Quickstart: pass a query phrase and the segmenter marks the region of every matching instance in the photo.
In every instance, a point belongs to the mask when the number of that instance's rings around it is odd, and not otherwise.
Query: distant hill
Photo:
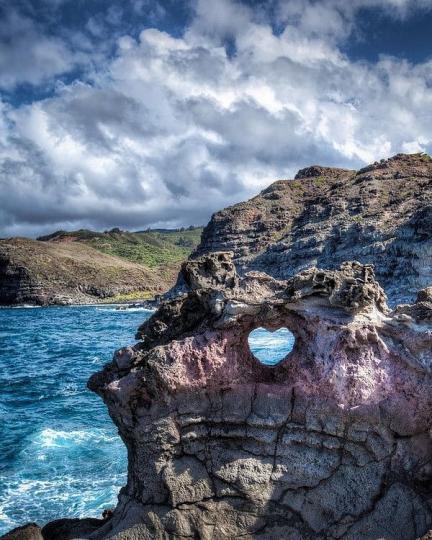
[[[202,228],[191,227],[187,229],[131,232],[114,229],[104,232],[96,232],[88,230],[61,231],[33,240],[25,238],[15,238],[0,240],[0,304],[5,305],[26,303],[44,305],[145,299],[164,292],[174,284],[180,264],[198,244]]]
[[[145,266],[149,268],[157,268],[171,277],[173,272],[177,273],[179,263],[186,259],[194,248],[199,245],[202,227],[190,227],[186,229],[177,229],[173,230],[161,229],[133,232],[125,231],[115,228],[105,232],[96,232],[85,229],[70,232],[58,231],[50,235],[39,237],[39,241],[60,243],[73,242],[83,243],[104,253],[122,258]]]

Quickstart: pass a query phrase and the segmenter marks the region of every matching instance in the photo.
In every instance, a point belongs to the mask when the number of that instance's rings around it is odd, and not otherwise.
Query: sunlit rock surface
[[[374,278],[373,268],[353,262],[344,263],[340,270],[328,271],[311,268],[284,282],[257,272],[238,278],[229,253],[216,253],[184,264],[182,271],[186,294],[163,305],[138,331],[139,343],[116,352],[112,363],[91,378],[88,386],[103,397],[129,451],[129,475],[112,518],[87,537],[93,539],[225,538],[294,539],[338,538],[349,539],[417,539],[432,527],[432,359],[431,290],[421,291],[415,304],[388,310],[385,294]],[[247,341],[251,329],[288,327],[296,337],[294,350],[275,367],[262,365],[250,352]]]
[[[404,302],[413,302],[417,291],[432,284],[432,158],[424,154],[399,154],[391,158],[374,163],[358,171],[318,166],[308,167],[299,171],[294,180],[279,180],[251,199],[215,213],[204,230],[201,243],[195,255],[226,249],[232,250],[238,271],[242,274],[251,270],[264,271],[278,279],[286,279],[311,266],[336,269],[346,260],[356,260],[365,264],[374,264],[377,279],[386,292],[391,306]]]

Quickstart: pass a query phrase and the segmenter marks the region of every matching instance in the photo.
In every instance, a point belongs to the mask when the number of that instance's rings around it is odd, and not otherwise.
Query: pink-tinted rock
[[[103,520],[61,520],[48,524],[42,531],[43,538],[85,538],[90,540],[193,539],[317,539],[416,540],[432,528],[432,334],[430,290],[421,290],[414,305],[401,305],[391,312],[371,266],[347,261],[338,271],[310,268],[283,282],[255,271],[238,278],[229,253],[215,253],[184,264],[179,279],[180,295],[162,304],[157,312],[139,328],[136,345],[120,349],[105,368],[91,377],[88,386],[102,397],[128,449],[129,468],[127,484],[121,491],[116,509]],[[276,366],[262,365],[250,352],[247,335],[258,326],[271,330],[287,326],[297,338],[293,351]]]
[[[228,253],[218,253],[184,264],[182,271],[183,295],[164,304],[140,329],[136,346],[122,350],[104,370],[90,378],[89,387],[103,397],[129,451],[128,482],[111,519],[91,535],[91,539],[178,538],[314,538],[417,539],[432,527],[432,329],[428,294],[420,293],[417,304],[388,310],[384,293],[374,278],[373,267],[345,262],[339,271],[309,269],[286,281],[277,281],[262,273],[251,273],[239,280]],[[287,326],[297,338],[293,352],[275,367],[262,365],[250,352],[247,337],[257,326],[271,330]]]

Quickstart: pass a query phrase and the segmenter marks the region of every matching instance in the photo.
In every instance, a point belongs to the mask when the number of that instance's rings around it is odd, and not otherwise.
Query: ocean
[[[0,535],[12,528],[30,521],[43,525],[50,520],[69,517],[100,517],[104,509],[115,506],[118,491],[126,482],[127,457],[125,449],[101,399],[85,387],[89,376],[111,360],[113,352],[119,347],[132,344],[137,327],[151,315],[151,311],[138,308],[117,311],[114,306],[81,306],[77,307],[21,308],[5,308],[0,310]],[[289,352],[293,345],[293,336],[284,328],[271,335],[263,329],[257,329],[250,335],[250,345],[253,352],[263,363],[274,364]]]

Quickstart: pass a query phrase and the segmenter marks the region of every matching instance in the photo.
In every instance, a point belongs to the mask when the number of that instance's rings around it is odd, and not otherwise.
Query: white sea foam
[[[157,310],[148,308],[140,307],[131,307],[133,308],[128,308],[124,310],[116,310],[118,313],[119,311],[126,312],[140,312],[153,313]]]
[[[152,313],[156,311],[155,309],[151,309],[142,307],[130,307],[123,309],[113,308],[97,307],[96,310],[99,311],[121,313],[141,312]]]
[[[40,309],[44,307],[44,306],[33,305],[27,304],[21,304],[23,305],[11,306],[10,307],[10,308],[15,309]]]
[[[79,387],[76,383],[66,383],[59,389],[58,394],[58,395],[67,396],[71,396],[76,395],[83,392],[84,390],[85,389]]]
[[[109,443],[118,440],[118,438],[101,430],[75,430],[67,431],[57,430],[50,428],[46,428],[39,432],[34,439],[35,443],[45,448],[59,448],[72,445],[80,445],[89,442],[92,444]]]
[[[42,309],[20,307],[16,310],[0,311],[0,325],[4,330],[6,345],[0,352],[0,364],[7,387],[0,417],[8,415],[8,422],[4,422],[5,436],[1,440],[2,464],[0,471],[0,535],[20,524],[31,521],[43,523],[59,517],[99,516],[104,508],[115,505],[117,492],[126,480],[126,449],[102,405],[85,387],[90,371],[111,357],[114,349],[132,341],[137,319],[145,320],[152,313],[142,307],[139,314],[115,309],[116,305],[108,307],[92,305]],[[22,319],[24,314],[29,323],[23,327]],[[112,312],[103,313],[104,308]]]
[[[100,517],[103,509],[114,505],[119,490],[125,479],[123,474],[115,474],[111,476],[109,484],[105,481],[100,481],[96,478],[86,479],[68,475],[55,475],[54,470],[50,480],[42,480],[35,478],[14,478],[0,477],[0,481],[4,487],[2,498],[0,502],[0,530],[5,531],[27,522],[36,521],[48,521],[55,518],[67,509],[70,517]],[[51,505],[49,511],[46,507],[47,499]]]

